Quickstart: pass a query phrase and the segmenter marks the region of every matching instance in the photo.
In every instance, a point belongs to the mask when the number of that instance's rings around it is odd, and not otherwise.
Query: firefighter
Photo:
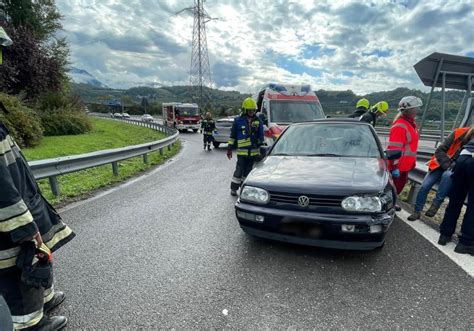
[[[350,116],[349,114],[349,118],[359,118],[366,113],[369,109],[370,105],[369,101],[365,98],[363,98],[359,100],[356,105],[356,109]]]
[[[232,157],[232,150],[237,149],[237,163],[231,184],[231,195],[236,196],[238,190],[245,179],[252,169],[255,162],[260,159],[260,146],[263,145],[264,137],[263,123],[256,115],[257,105],[254,99],[250,98],[246,98],[243,102],[242,107],[242,114],[234,120],[231,130],[230,138],[228,143],[227,156],[230,160]]]
[[[458,219],[460,215],[464,202],[467,196],[467,207],[461,227],[459,241],[454,250],[456,252],[460,254],[469,254],[474,255],[474,130],[472,129],[467,133],[468,141],[464,146],[457,160],[453,170],[453,184],[449,196],[449,203],[445,213],[443,221],[440,226],[440,236],[437,244],[445,245],[450,241],[455,231]]]
[[[440,183],[435,198],[425,215],[429,217],[435,216],[444,200],[451,190],[452,184],[452,169],[462,149],[463,145],[467,143],[472,135],[474,128],[465,127],[454,130],[449,136],[436,150],[428,164],[429,171],[424,179],[419,192],[417,196],[414,211],[408,218],[409,221],[414,221],[420,218],[424,206],[429,192],[436,183]],[[468,136],[468,130],[470,133]]]
[[[66,298],[63,292],[54,291],[52,283],[52,253],[72,239],[75,235],[70,228],[62,222],[61,218],[41,194],[26,160],[4,125],[0,121],[0,293],[6,301],[10,309],[15,329],[50,330],[57,330],[67,325],[67,319],[63,316],[47,317],[47,313],[61,303]],[[0,109],[7,111],[4,106],[0,102]]]
[[[370,110],[368,111],[360,117],[360,121],[368,123],[375,127],[376,123],[378,117],[385,116],[389,108],[388,102],[384,101],[380,101],[370,108]]]
[[[204,119],[202,120],[201,125],[201,131],[203,135],[204,150],[211,150],[211,144],[213,141],[213,134],[216,128],[215,122],[212,118],[212,114],[209,112],[207,112]]]
[[[398,109],[399,113],[394,120],[391,128],[389,137],[388,150],[400,150],[402,154],[401,158],[397,160],[388,160],[388,168],[391,173],[396,188],[397,194],[401,193],[408,180],[408,174],[416,165],[416,157],[419,139],[419,134],[415,119],[417,113],[422,105],[421,99],[414,96],[406,96],[400,100]],[[397,205],[395,209],[401,209]]]

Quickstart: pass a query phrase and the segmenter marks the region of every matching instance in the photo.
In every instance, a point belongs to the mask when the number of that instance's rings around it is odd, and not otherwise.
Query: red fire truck
[[[190,129],[196,132],[200,129],[200,116],[198,106],[197,104],[172,102],[170,103],[162,103],[163,119],[163,124],[169,127],[174,128],[180,131],[185,131]]]
[[[319,119],[325,118],[321,105],[317,96],[311,89],[310,85],[287,85],[271,83],[262,87],[254,97],[257,103],[259,114],[264,120],[265,124],[265,142],[270,146],[276,140],[286,127],[292,123],[307,122]]]

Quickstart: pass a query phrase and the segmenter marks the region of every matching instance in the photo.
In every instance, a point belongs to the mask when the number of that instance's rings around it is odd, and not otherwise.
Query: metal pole
[[[119,171],[118,162],[112,162],[112,168],[114,177],[115,176],[119,176]]]
[[[56,176],[52,176],[48,178],[49,180],[50,185],[51,189],[52,192],[55,197],[59,197],[60,193],[59,184]]]
[[[442,103],[441,122],[441,141],[444,141],[445,137],[444,135],[445,129],[444,124],[445,126],[445,87],[446,73],[443,73],[442,80]]]
[[[453,124],[452,131],[456,128],[456,125],[458,121],[462,108],[468,92],[466,91],[464,95],[458,111],[457,115]]]
[[[421,134],[423,131],[424,121],[425,123],[428,108],[430,104],[433,92],[435,87],[438,80],[439,75],[444,61],[444,58],[441,58],[437,68],[434,81],[424,110],[420,126],[419,133]]]

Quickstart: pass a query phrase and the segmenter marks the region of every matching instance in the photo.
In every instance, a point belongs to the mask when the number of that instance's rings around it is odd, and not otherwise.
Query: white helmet
[[[406,96],[401,99],[401,101],[400,99],[398,111],[403,111],[414,108],[419,108],[423,106],[422,100],[419,98],[415,96]]]

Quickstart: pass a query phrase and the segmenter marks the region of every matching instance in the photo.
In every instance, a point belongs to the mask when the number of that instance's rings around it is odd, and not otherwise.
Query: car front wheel
[[[219,148],[220,144],[220,142],[213,142],[214,149],[215,148]]]

